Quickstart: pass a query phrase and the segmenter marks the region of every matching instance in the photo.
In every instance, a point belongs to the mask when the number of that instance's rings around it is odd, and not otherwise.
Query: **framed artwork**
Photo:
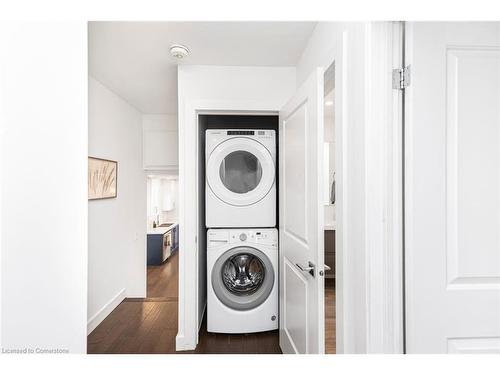
[[[117,198],[117,162],[110,160],[92,157],[88,157],[88,199],[92,200],[113,198]]]

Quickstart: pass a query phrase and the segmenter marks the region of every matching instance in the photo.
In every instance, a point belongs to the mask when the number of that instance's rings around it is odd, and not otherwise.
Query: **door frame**
[[[342,23],[335,34],[335,47],[330,51],[325,69],[335,62],[335,133],[336,193],[336,320],[337,324],[336,339],[337,353],[404,353],[403,243],[402,198],[403,179],[402,92],[392,88],[392,69],[401,64],[401,23],[389,21]]]
[[[403,188],[404,174],[404,136],[403,109],[404,91],[392,88],[392,69],[400,67],[403,63],[404,22],[371,22],[366,27],[367,36],[365,65],[366,71],[367,96],[365,105],[367,118],[366,129],[366,234],[371,240],[366,242],[367,288],[367,353],[404,353],[405,347],[404,256],[404,192]]]
[[[200,186],[206,182],[200,180],[198,175],[200,155],[205,160],[205,151],[200,149],[198,139],[200,129],[199,116],[204,114],[213,115],[221,114],[234,115],[274,115],[278,116],[280,108],[269,107],[269,102],[256,100],[192,100],[186,102],[179,114],[179,196],[180,203],[179,212],[179,226],[181,227],[179,239],[179,249],[195,249],[194,252],[179,251],[179,287],[178,310],[178,332],[176,338],[176,350],[194,350],[198,344],[200,327],[202,322],[199,318],[200,305],[199,274],[200,253],[206,249],[206,238],[200,238],[200,225],[204,222],[199,213],[199,202]],[[206,312],[206,294],[202,311]],[[194,276],[191,271],[195,270]],[[196,151],[192,152],[194,146]]]

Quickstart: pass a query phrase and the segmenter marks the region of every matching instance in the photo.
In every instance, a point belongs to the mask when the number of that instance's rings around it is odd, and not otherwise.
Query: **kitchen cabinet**
[[[172,232],[172,252],[179,249],[179,226],[177,225],[173,227]]]
[[[167,227],[149,228],[147,235],[147,265],[160,265],[170,256],[172,252],[178,249],[179,243],[179,235],[178,224],[173,224]]]
[[[154,265],[160,265],[164,260],[164,248],[170,245],[168,243],[167,233],[163,234],[147,234],[147,266]]]
[[[150,171],[165,171],[174,172],[178,171],[178,141],[177,116],[173,115],[143,115],[143,169]]]

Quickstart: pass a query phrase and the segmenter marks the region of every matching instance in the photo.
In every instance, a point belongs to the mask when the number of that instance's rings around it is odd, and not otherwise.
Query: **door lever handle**
[[[331,269],[331,267],[325,264],[324,267],[325,271],[330,271]]]
[[[314,277],[315,275],[315,266],[313,263],[309,262],[308,261],[308,266],[306,267],[301,266],[300,264],[296,263],[296,266],[303,272],[307,272],[312,276]]]

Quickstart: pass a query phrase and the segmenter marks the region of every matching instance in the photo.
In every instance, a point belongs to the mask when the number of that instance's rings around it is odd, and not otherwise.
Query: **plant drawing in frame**
[[[116,198],[117,194],[117,162],[115,161],[91,157],[88,157],[88,199],[90,200],[112,198]]]

